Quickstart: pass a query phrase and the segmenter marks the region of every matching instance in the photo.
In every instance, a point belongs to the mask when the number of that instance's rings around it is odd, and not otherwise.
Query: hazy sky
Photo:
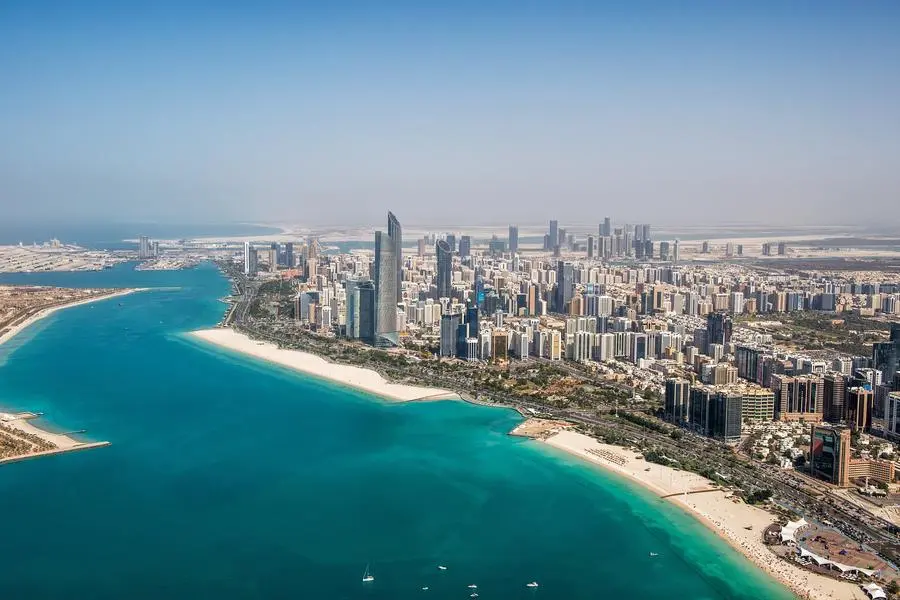
[[[405,222],[597,221],[603,217],[657,223],[738,221],[816,223],[900,221],[900,2],[615,2],[488,2],[459,0],[444,2],[205,2],[54,2],[3,0],[0,4],[0,215],[11,220],[56,217],[170,221],[285,220],[315,224],[382,223],[389,208]]]

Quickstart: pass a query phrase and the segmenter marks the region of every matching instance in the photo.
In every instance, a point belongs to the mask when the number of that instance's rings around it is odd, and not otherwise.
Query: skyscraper
[[[152,254],[151,250],[150,239],[146,236],[140,236],[139,241],[138,259],[146,259],[150,258]]]
[[[388,213],[388,233],[377,231],[375,235],[375,254],[374,271],[376,303],[375,336],[375,345],[382,347],[397,345],[399,341],[399,329],[397,321],[397,305],[401,298],[401,284],[400,277],[402,273],[401,264],[398,255],[401,231],[400,225],[393,213]]]
[[[403,279],[402,272],[403,261],[402,252],[402,228],[396,216],[392,212],[388,212],[388,235],[393,245],[393,249],[395,260],[396,278],[396,294],[395,303],[402,302],[402,283]]]
[[[284,262],[286,267],[290,269],[294,268],[295,265],[294,260],[294,248],[292,242],[285,243],[284,256]]]
[[[609,216],[605,217],[601,228],[600,235],[603,236],[612,236],[611,220]]]
[[[574,268],[571,262],[557,261],[557,276],[556,287],[554,297],[554,310],[558,313],[564,313],[568,304],[571,300],[574,294]]]
[[[719,344],[726,346],[730,343],[732,332],[732,318],[723,312],[710,313],[707,317],[707,345]],[[705,351],[708,355],[708,346]]]
[[[438,240],[436,244],[436,255],[437,263],[436,276],[437,298],[449,298],[451,295],[451,279],[452,257],[452,251],[448,243],[444,240]]]
[[[549,250],[551,250],[559,244],[558,220],[551,220],[549,223]]]
[[[376,291],[374,282],[368,280],[362,281],[357,284],[359,324],[358,325],[358,335],[360,340],[371,345],[375,345],[377,315],[376,310]]]
[[[455,252],[457,248],[456,247],[456,238],[455,234],[446,234],[445,239],[450,248],[450,252]]]
[[[464,259],[471,256],[471,237],[467,235],[463,235],[460,239],[459,246],[459,254],[462,259]]]
[[[251,267],[250,260],[251,249],[250,242],[244,241],[243,255],[244,275],[249,276]],[[146,238],[142,238],[142,242],[143,240]]]
[[[514,225],[509,225],[509,231],[508,248],[510,253],[515,254],[518,250],[518,227]]]

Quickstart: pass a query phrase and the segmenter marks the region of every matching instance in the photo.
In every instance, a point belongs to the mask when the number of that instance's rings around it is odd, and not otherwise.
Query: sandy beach
[[[58,311],[76,306],[109,299],[145,290],[147,288],[135,288],[119,290],[110,293],[55,306],[42,310],[23,321],[11,327],[0,335],[0,345],[8,341],[25,329],[36,322],[49,316]]]
[[[866,596],[858,586],[810,572],[786,561],[778,559],[762,542],[762,531],[776,520],[775,516],[760,508],[732,500],[729,492],[713,491],[685,495],[684,492],[714,489],[714,484],[699,475],[635,459],[636,454],[622,447],[603,444],[588,436],[564,429],[540,441],[625,476],[682,507],[719,535],[759,567],[786,585],[800,597],[818,600],[857,599],[864,600]]]
[[[241,333],[229,328],[217,328],[192,332],[192,336],[209,343],[271,362],[301,372],[374,394],[394,401],[409,401],[426,399],[457,398],[456,394],[450,391],[441,389],[390,383],[375,371],[359,367],[332,363],[314,354],[290,349],[281,349],[271,343],[256,341]]]
[[[0,459],[0,464],[19,461],[37,457],[105,446],[110,442],[81,442],[68,435],[53,433],[40,428],[30,422],[39,415],[31,413],[0,413],[0,445],[4,451],[4,455]],[[30,451],[8,455],[6,442],[24,443],[26,447],[31,446]]]

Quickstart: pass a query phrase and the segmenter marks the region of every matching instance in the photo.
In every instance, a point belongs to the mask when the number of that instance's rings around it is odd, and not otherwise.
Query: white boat
[[[476,598],[480,595],[476,592],[474,592],[469,596],[472,598]]]
[[[370,572],[369,567],[368,563],[363,577],[362,580],[363,583],[366,583],[374,581],[374,577]]]
[[[658,553],[653,552],[649,552],[649,556],[652,557],[657,557],[658,555]]]
[[[440,570],[447,570],[447,567],[443,565],[439,565],[437,568]]]
[[[535,581],[528,583],[527,582],[526,587],[532,588],[536,588],[539,587],[539,584]]]
[[[469,587],[467,588],[473,589],[477,589],[478,586],[475,584],[471,584],[467,586]]]
[[[427,586],[425,586],[421,588],[424,592],[425,591],[429,590],[429,587]]]

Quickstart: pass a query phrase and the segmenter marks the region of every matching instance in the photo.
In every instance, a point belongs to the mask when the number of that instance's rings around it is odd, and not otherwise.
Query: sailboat
[[[370,572],[369,567],[368,563],[363,577],[362,580],[363,583],[366,583],[374,581],[374,577]]]

